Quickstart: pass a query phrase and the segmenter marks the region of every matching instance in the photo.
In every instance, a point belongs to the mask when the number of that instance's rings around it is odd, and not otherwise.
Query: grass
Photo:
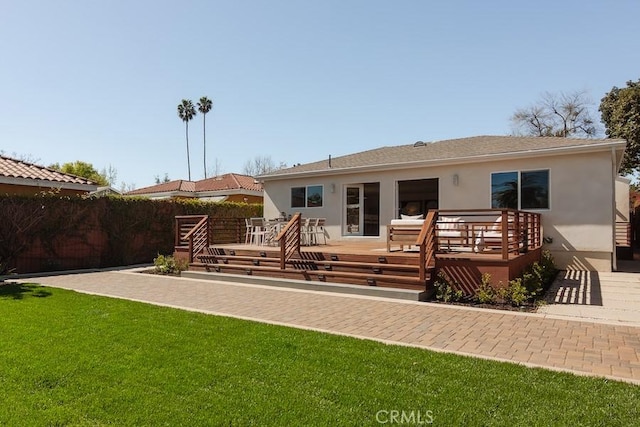
[[[390,421],[388,411],[403,411],[416,422],[433,420],[435,425],[639,425],[640,387],[629,384],[428,351],[184,311],[121,300],[92,296],[30,284],[0,284],[0,425],[278,425],[379,425],[379,421]]]

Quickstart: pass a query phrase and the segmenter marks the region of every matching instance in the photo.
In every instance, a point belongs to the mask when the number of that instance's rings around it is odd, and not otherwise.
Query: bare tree
[[[217,158],[215,158],[213,167],[209,167],[208,171],[209,173],[208,175],[212,177],[216,177],[221,175],[222,173],[222,166],[220,160]]]
[[[102,168],[100,172],[100,175],[104,177],[107,181],[109,186],[113,186],[116,184],[118,172],[117,172],[116,168],[109,164],[108,168]]]
[[[35,157],[31,155],[17,154],[16,152],[12,152],[11,154],[6,153],[4,150],[0,149],[0,155],[7,157],[11,157],[12,158],[26,163],[37,164],[39,163],[40,159]]]
[[[282,163],[277,167],[274,162],[270,156],[257,156],[251,160],[247,160],[244,165],[243,172],[246,175],[253,176],[257,176],[269,173],[282,168],[286,167],[286,164]]]
[[[598,129],[592,115],[591,109],[595,105],[584,90],[569,93],[561,92],[557,94],[546,92],[537,103],[528,107],[517,109],[511,118],[512,126],[515,134],[519,135],[542,136],[569,137],[573,136],[580,137],[593,137],[597,135]]]
[[[127,183],[123,181],[123,182],[120,183],[119,191],[123,194],[134,190],[137,188],[135,183]]]

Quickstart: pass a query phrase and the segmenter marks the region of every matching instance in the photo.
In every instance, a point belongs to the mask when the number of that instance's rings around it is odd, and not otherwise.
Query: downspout
[[[617,271],[616,239],[616,207],[616,185],[617,169],[616,156],[614,147],[611,147],[612,161],[612,227],[612,234],[611,232],[613,250],[612,255],[612,270]]]

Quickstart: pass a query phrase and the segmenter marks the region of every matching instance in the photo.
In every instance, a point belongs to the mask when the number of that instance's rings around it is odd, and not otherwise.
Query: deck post
[[[296,212],[275,239],[279,243],[280,249],[280,269],[285,271],[287,262],[295,252],[300,254],[301,223],[301,214]]]
[[[174,247],[176,247],[180,245],[180,239],[181,221],[180,219],[177,215],[175,218],[175,228],[174,243]]]
[[[433,257],[435,252],[433,245],[435,244],[435,224],[438,218],[438,213],[433,211],[429,211],[421,229],[418,237],[416,241],[420,248],[419,257],[419,278],[422,283],[425,283],[427,274],[427,264],[431,263]]]
[[[529,248],[529,220],[528,222],[529,214],[525,212],[523,216],[522,214],[522,222],[521,227],[523,231],[523,232],[519,233],[522,239],[522,250],[524,253],[528,252]]]
[[[509,245],[508,214],[508,210],[501,210],[501,244],[502,260],[508,260],[509,254]]]

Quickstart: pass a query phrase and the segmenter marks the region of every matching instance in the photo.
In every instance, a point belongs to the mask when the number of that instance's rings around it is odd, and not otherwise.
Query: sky
[[[305,163],[381,147],[480,135],[504,135],[512,133],[510,118],[516,109],[536,103],[544,93],[585,91],[593,101],[594,116],[601,98],[615,86],[624,87],[627,81],[640,79],[640,3],[636,0],[443,1],[415,0],[204,0],[200,1],[130,0],[0,0],[0,153],[46,165],[79,160],[118,172],[115,187],[140,188],[155,184],[155,178],[188,179],[185,124],[176,113],[181,99],[211,98],[214,109],[206,116],[207,174],[242,173],[247,162],[268,157],[275,165]],[[189,122],[189,141],[192,181],[204,178],[202,115]]]

